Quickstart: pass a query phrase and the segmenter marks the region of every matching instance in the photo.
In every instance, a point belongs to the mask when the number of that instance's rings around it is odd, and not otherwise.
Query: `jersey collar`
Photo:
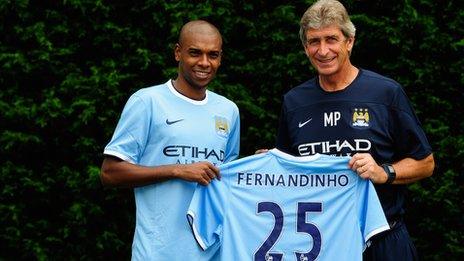
[[[206,91],[204,99],[199,101],[191,99],[183,95],[176,90],[172,84],[172,82],[170,78],[166,83],[166,84],[171,92],[176,96],[192,104],[197,105],[203,105],[207,103],[208,101],[208,91]]]

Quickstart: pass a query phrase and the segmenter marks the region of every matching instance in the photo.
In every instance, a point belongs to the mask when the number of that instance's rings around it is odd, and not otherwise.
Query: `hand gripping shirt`
[[[239,112],[237,106],[232,102],[221,96],[209,91],[206,92],[206,98],[201,101],[192,100],[178,93],[169,81],[164,84],[139,90],[130,97],[124,108],[112,138],[104,151],[104,155],[111,155],[132,163],[144,166],[156,166],[170,164],[186,164],[201,161],[208,161],[218,165],[236,158],[239,152]],[[184,181],[179,179],[173,179],[134,189],[136,208],[136,225],[132,248],[132,260],[208,260],[210,254],[201,250],[191,235],[190,228],[185,219],[185,214],[197,183]]]
[[[274,149],[266,153],[250,156],[224,164],[220,168],[222,177],[221,181],[215,180],[208,186],[198,186],[188,209],[187,217],[198,244],[204,249],[218,249],[221,260],[329,260],[361,260],[364,248],[370,237],[389,228],[374,188],[370,181],[362,179],[348,167],[349,157],[337,157],[319,154],[305,157],[295,157]]]

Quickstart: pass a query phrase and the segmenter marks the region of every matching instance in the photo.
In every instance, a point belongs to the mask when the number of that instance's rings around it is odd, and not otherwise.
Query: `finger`
[[[206,172],[203,177],[203,178],[206,182],[206,184],[212,183],[211,182],[212,179]]]
[[[255,151],[255,154],[258,154],[268,152],[268,149],[259,149]]]
[[[212,163],[210,167],[211,169],[214,173],[215,177],[219,180],[221,179],[220,171],[218,167],[217,167],[213,164]]]
[[[361,167],[362,167],[362,163],[361,160],[356,160],[352,163],[351,168],[354,172],[355,171],[359,172]]]
[[[363,158],[358,160],[353,164],[356,169],[363,167],[366,167],[367,168],[369,161],[369,159],[365,158]],[[366,169],[363,170],[366,171]]]
[[[216,173],[211,169],[207,168],[205,171],[206,175],[206,177],[210,180],[214,179],[216,177]]]
[[[365,173],[358,175],[362,178],[365,179],[369,179],[369,175],[365,172]]]
[[[361,175],[367,173],[369,171],[369,167],[366,163],[365,165],[361,165],[357,167],[355,171],[359,174],[357,175]]]
[[[203,177],[200,177],[198,181],[197,182],[202,185],[205,186],[207,186],[209,183],[207,179]]]
[[[213,164],[209,162],[205,162],[207,167],[205,171],[207,172],[208,176],[212,177],[210,178],[212,179],[216,177],[216,178],[220,180],[221,178],[219,168],[217,167]]]
[[[361,173],[364,173],[368,171],[368,169],[367,165],[364,165],[359,168]]]
[[[350,169],[353,169],[353,166],[356,160],[357,160],[354,156],[350,158],[348,165]]]
[[[361,164],[362,158],[357,154],[355,155],[350,159],[349,164],[350,168],[354,170],[355,171],[357,171],[355,170],[361,166]]]

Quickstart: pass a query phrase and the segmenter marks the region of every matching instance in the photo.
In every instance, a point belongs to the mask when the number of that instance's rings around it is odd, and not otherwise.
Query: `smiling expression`
[[[306,37],[307,41],[305,45],[305,52],[309,59],[320,75],[325,76],[329,76],[337,74],[350,66],[349,56],[353,46],[354,41],[354,37],[346,37],[342,32],[339,27],[333,25],[318,29],[310,29],[306,31]]]
[[[214,77],[221,63],[222,49],[222,39],[220,35],[214,31],[203,28],[206,30],[193,30],[186,33],[175,47],[175,58],[179,63],[179,76],[193,89],[204,89]]]

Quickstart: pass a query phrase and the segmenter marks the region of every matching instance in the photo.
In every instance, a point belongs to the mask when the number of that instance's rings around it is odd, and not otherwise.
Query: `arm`
[[[433,172],[435,165],[434,161],[433,154],[430,155],[420,160],[416,160],[412,158],[406,158],[399,161],[393,164],[392,165],[396,172],[397,176],[393,184],[409,184],[424,178],[429,177],[433,174]]]
[[[189,164],[176,164],[151,167],[147,167],[133,164],[111,156],[106,156],[102,164],[100,176],[102,184],[107,187],[136,187],[164,181],[176,178],[192,182],[197,182],[203,185],[209,184],[214,177],[220,178],[219,173],[219,169],[209,162],[200,162]]]
[[[411,158],[405,158],[392,164],[393,167],[396,173],[396,178],[392,184],[409,184],[432,175],[435,165],[433,155],[432,153],[425,158],[418,160]],[[349,162],[349,167],[354,171],[356,171],[363,179],[370,179],[373,183],[382,184],[386,182],[387,178],[387,174],[384,170],[383,167],[377,164],[370,154],[366,153],[356,153]]]
[[[291,142],[289,134],[289,126],[287,120],[287,115],[285,99],[284,97],[279,118],[279,122],[276,140],[275,147],[276,148],[287,153],[292,154],[290,150],[291,146]],[[264,151],[258,150],[257,150],[255,154],[259,152],[263,152]]]

